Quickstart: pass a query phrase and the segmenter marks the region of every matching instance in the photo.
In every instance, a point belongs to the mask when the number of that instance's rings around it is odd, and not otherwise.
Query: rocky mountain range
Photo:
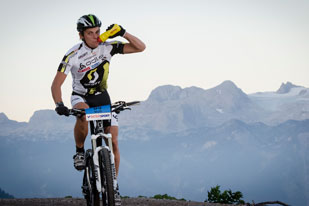
[[[291,119],[296,120],[303,120],[309,118],[309,89],[307,88],[296,86],[290,83],[282,84],[277,92],[266,92],[247,95],[231,81],[226,81],[221,84],[213,88],[206,90],[197,87],[193,87],[182,89],[180,87],[168,85],[156,88],[150,95],[149,98],[133,111],[128,117],[124,115],[124,123],[129,125],[131,121],[135,121],[136,124],[145,126],[152,125],[152,129],[167,130],[178,130],[208,126],[217,126],[228,120],[237,119],[247,123],[260,122],[270,125],[275,125]],[[132,120],[131,116],[137,117]]]
[[[288,120],[302,120],[309,119],[309,89],[301,86],[296,86],[289,82],[283,83],[279,89],[275,92],[261,92],[247,95],[231,81],[224,81],[223,83],[213,88],[205,90],[197,87],[191,87],[182,89],[178,86],[167,85],[158,87],[152,91],[147,100],[143,101],[139,106],[135,106],[132,111],[127,112],[123,112],[120,116],[121,125],[133,128],[137,127],[146,128],[162,132],[172,132],[208,126],[217,126],[229,120],[236,119],[249,123],[261,122],[268,125],[276,125],[284,122]],[[0,113],[1,135],[6,136],[10,135],[30,137],[32,133],[37,134],[42,134],[41,138],[57,138],[57,132],[70,132],[74,121],[74,117],[63,117],[59,116],[52,110],[39,110],[34,113],[29,122],[17,122],[9,119],[4,113]]]
[[[167,193],[175,197],[201,201],[207,199],[207,190],[218,184],[223,189],[241,190],[247,201],[281,200],[292,205],[309,205],[309,97],[309,89],[289,82],[283,83],[277,91],[246,94],[231,81],[226,81],[216,87],[206,90],[196,87],[182,88],[170,85],[161,86],[153,90],[146,101],[119,115],[120,125],[121,172],[119,178],[122,195],[135,196],[139,195],[150,196]],[[0,162],[2,166],[0,173],[0,187],[16,197],[62,197],[67,195],[80,196],[81,173],[75,172],[72,165],[72,156],[74,152],[74,143],[72,130],[75,118],[58,116],[53,110],[41,110],[34,113],[29,122],[18,122],[8,119],[4,113],[0,113]]]

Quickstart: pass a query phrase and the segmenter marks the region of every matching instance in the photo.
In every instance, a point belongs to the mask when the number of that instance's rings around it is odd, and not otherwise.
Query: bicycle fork
[[[104,192],[104,188],[102,188],[101,181],[100,169],[99,164],[99,152],[104,148],[108,150],[110,155],[110,160],[112,168],[113,184],[114,190],[116,190],[117,186],[117,182],[116,173],[114,156],[113,151],[112,140],[112,136],[109,132],[108,134],[102,133],[100,133],[96,135],[91,135],[91,139],[93,148],[92,148],[94,152],[93,155],[94,168],[96,181],[96,186],[98,191],[100,192]],[[102,138],[103,140],[104,136],[108,141],[108,146],[97,146],[97,140],[98,138]]]

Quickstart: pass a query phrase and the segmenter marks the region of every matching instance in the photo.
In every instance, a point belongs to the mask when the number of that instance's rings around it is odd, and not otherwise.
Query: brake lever
[[[114,110],[113,111],[117,114],[118,114],[122,111],[126,110],[130,110],[132,109],[128,107],[124,107],[122,108],[118,108]]]
[[[115,107],[123,106],[127,106],[125,101],[119,101],[114,103]]]

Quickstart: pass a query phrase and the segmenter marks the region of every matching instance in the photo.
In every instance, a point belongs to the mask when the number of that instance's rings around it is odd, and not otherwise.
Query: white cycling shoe
[[[85,169],[85,160],[84,153],[77,152],[73,157],[74,161],[74,167],[78,170],[80,171]]]

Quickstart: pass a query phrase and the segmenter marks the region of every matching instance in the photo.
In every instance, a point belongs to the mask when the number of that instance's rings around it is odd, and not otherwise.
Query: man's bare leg
[[[118,143],[118,126],[111,126],[110,128],[110,132],[112,136],[112,141],[114,157],[115,161],[116,175],[118,177],[120,162],[120,153]]]
[[[118,126],[110,126],[105,129],[106,134],[107,133],[111,133],[112,137],[112,143],[114,156],[115,164],[116,173],[116,177],[118,177],[120,161],[120,153],[118,143]]]
[[[88,134],[88,123],[86,120],[85,114],[84,116],[76,118],[76,123],[74,129],[74,135],[75,139],[76,147],[81,148],[85,147],[84,146],[84,143],[86,138]],[[82,109],[89,108],[89,107],[86,103],[80,102],[75,105],[74,108],[78,109]]]

